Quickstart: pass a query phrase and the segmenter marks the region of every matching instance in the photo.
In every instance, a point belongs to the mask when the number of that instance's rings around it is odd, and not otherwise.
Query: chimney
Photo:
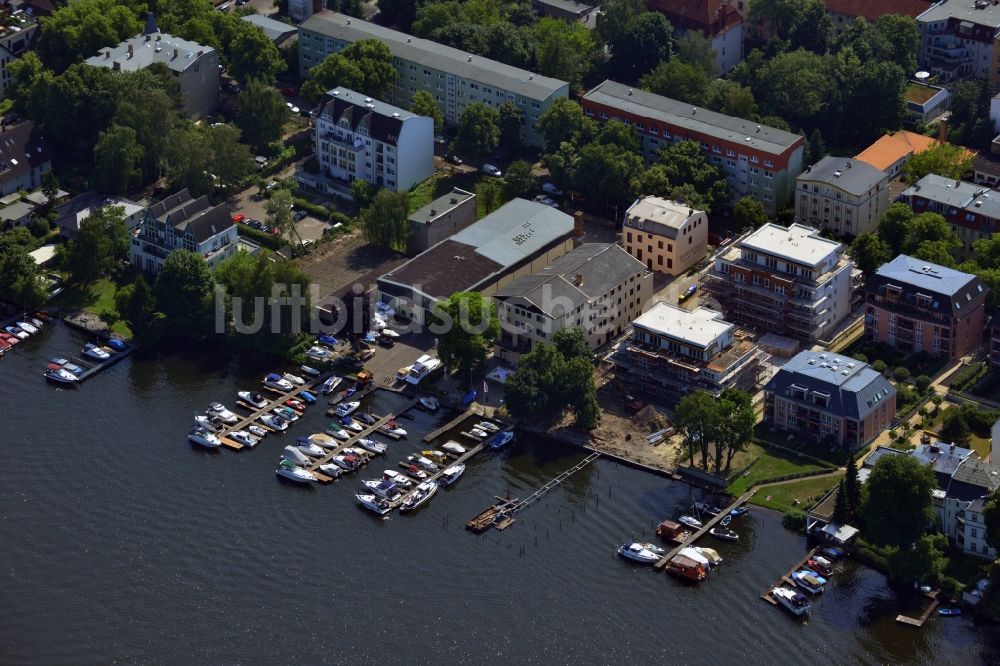
[[[111,50],[107,50],[104,54],[105,55],[105,59],[110,59]]]
[[[578,273],[576,273],[574,281],[574,285],[578,287],[582,287],[583,285],[583,275]]]
[[[583,213],[577,210],[574,214],[574,229],[573,233],[577,240],[582,239],[585,233]]]
[[[179,55],[179,51],[176,47],[173,51],[173,54],[171,60],[172,60],[176,59]]]
[[[939,126],[938,141],[941,143],[947,143],[948,137],[948,131],[949,131],[947,119],[941,119],[939,122]]]

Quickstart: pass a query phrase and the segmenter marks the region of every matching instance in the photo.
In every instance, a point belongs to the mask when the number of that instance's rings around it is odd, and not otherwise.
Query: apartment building
[[[623,224],[622,238],[625,249],[629,254],[645,264],[647,269],[669,275],[680,275],[705,257],[708,247],[708,220],[705,212],[696,210],[684,204],[652,196],[639,198],[627,209]]]
[[[288,0],[288,14],[294,21],[299,22],[304,21],[314,14],[324,9],[324,0]]]
[[[22,191],[30,191],[40,186],[42,177],[52,169],[50,147],[32,121],[27,120],[8,126],[0,122],[0,197]]]
[[[915,213],[932,212],[942,215],[962,242],[962,246],[955,253],[961,262],[972,255],[974,241],[987,238],[1000,229],[1000,192],[977,184],[942,177],[935,174],[929,174],[902,192],[899,199],[908,205]]]
[[[117,71],[139,71],[157,63],[165,65],[170,71],[179,87],[185,112],[190,118],[201,118],[215,110],[218,104],[220,87],[220,64],[218,54],[214,48],[157,31],[154,19],[150,18],[144,33],[126,40],[112,47],[102,48],[97,54],[85,60],[86,65],[108,68]]]
[[[774,215],[791,201],[795,186],[795,178],[801,172],[804,140],[800,135],[711,111],[612,81],[607,80],[583,95],[581,102],[586,114],[603,122],[615,118],[635,128],[641,138],[644,155],[649,162],[655,160],[661,147],[668,143],[689,140],[698,142],[706,153],[710,162],[720,168],[726,177],[734,200],[749,196],[761,201],[768,215]]]
[[[839,34],[846,30],[855,19],[863,18],[870,23],[875,22],[881,15],[892,14],[914,18],[928,9],[931,4],[930,0],[823,0],[827,11],[833,20],[835,30]]]
[[[865,283],[865,335],[869,340],[886,344],[904,352],[943,355],[955,360],[980,348],[986,324],[985,305],[988,289],[976,276],[904,255],[900,255],[879,268]]]
[[[357,178],[392,191],[404,191],[434,175],[434,127],[432,118],[418,115],[343,87],[338,87],[326,93],[314,113],[314,151],[320,166],[320,174],[333,181],[348,185]],[[331,191],[329,180],[322,189]]]
[[[201,254],[210,267],[214,267],[236,252],[238,236],[236,226],[232,220],[225,203],[213,207],[206,196],[194,199],[188,190],[184,190],[169,196],[148,209],[139,224],[131,233],[131,264],[141,270],[152,273],[159,272],[169,254],[175,250],[184,249]]]
[[[797,218],[811,226],[823,228],[840,236],[854,236],[875,231],[878,221],[889,205],[889,175],[865,162],[842,157],[826,156],[813,165],[805,169],[796,179],[795,209]]]
[[[961,463],[955,471],[945,491],[942,506],[937,509],[942,520],[942,528],[956,546],[965,553],[993,561],[997,558],[997,548],[1000,544],[990,544],[987,540],[987,530],[983,514],[990,496],[1000,485],[1000,466],[983,461],[974,453]]]
[[[853,451],[869,444],[880,433],[891,426],[896,414],[896,390],[886,378],[867,364],[851,358],[828,352],[803,351],[787,362],[764,387],[764,421],[775,428],[801,439],[818,442],[830,441],[837,447]]]
[[[520,278],[498,290],[494,296],[497,303],[501,334],[498,356],[503,360],[513,363],[540,342],[550,343],[555,333],[564,328],[580,328],[592,350],[621,334],[641,312],[653,294],[653,275],[637,260],[616,244],[586,243],[568,252],[537,272]]]
[[[312,15],[299,26],[299,64],[302,77],[328,55],[335,53],[360,40],[377,39],[389,47],[398,75],[395,87],[384,101],[409,109],[414,92],[423,91],[431,93],[440,106],[447,123],[455,125],[468,105],[477,102],[496,108],[509,101],[517,105],[524,113],[523,139],[528,145],[541,146],[544,140],[535,129],[539,116],[547,110],[555,99],[568,96],[569,86],[567,82],[544,76],[424,39],[324,9]]]
[[[1000,313],[996,313],[990,320],[988,331],[989,340],[988,345],[990,370],[995,371],[1000,369]],[[997,437],[993,440],[1000,444],[1000,437]],[[1000,464],[1000,458],[996,461]]]
[[[705,277],[705,286],[722,304],[727,319],[740,324],[759,334],[771,332],[809,342],[828,339],[851,311],[852,293],[856,285],[854,264],[845,254],[845,245],[825,238],[814,228],[799,224],[784,227],[769,223],[738,241],[726,252],[717,258],[711,272]]]
[[[721,77],[739,63],[742,58],[744,27],[743,19],[738,9],[736,0],[649,0],[648,5],[649,9],[663,14],[680,34],[690,31],[698,32],[708,39],[716,56],[717,73]]]
[[[1000,37],[1000,8],[990,0],[943,0],[932,5],[915,18],[920,38],[918,58],[920,66],[945,83],[968,77],[987,79],[994,88],[1000,83],[1000,49],[997,44]]]
[[[855,160],[864,162],[888,174],[891,179],[897,177],[901,172],[904,165],[909,158],[930,148],[936,144],[936,140],[928,136],[904,130],[900,130],[892,134],[885,134],[856,156]]]
[[[668,405],[673,405],[686,395],[697,390],[705,390],[717,396],[725,387],[754,392],[759,384],[763,361],[768,355],[755,344],[752,335],[724,319],[720,313],[703,307],[688,310],[663,302],[658,302],[632,323],[632,335],[621,343],[612,358],[619,372],[638,387],[665,400]]]
[[[8,69],[8,65],[34,46],[39,33],[39,26],[37,18],[23,11],[10,11],[8,7],[0,11],[0,96],[6,97],[8,93],[8,87],[13,83],[13,79]]]

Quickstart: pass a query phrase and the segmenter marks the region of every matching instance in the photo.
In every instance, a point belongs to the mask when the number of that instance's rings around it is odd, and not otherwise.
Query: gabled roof
[[[983,461],[973,455],[960,464],[952,476],[947,492],[947,497],[964,501],[971,501],[989,494],[1000,487],[1000,467]]]
[[[258,14],[248,14],[241,17],[241,19],[260,28],[268,38],[277,44],[281,43],[293,36],[297,34],[297,26],[289,24]]]
[[[317,116],[322,117],[335,124],[345,120],[354,132],[360,125],[366,125],[369,136],[384,143],[397,144],[404,121],[419,117],[414,113],[364,95],[356,91],[342,87],[338,87],[325,93],[316,112]]]
[[[203,56],[215,52],[211,46],[205,46],[189,40],[163,33],[137,35],[111,47],[102,48],[96,55],[86,59],[86,64],[97,67],[102,67],[125,71],[136,71],[144,69],[156,63],[162,63],[174,72],[183,72],[197,63]]]
[[[904,130],[891,134],[885,134],[854,158],[884,171],[897,162],[911,155],[920,153],[933,146],[936,142],[934,138]]]
[[[735,6],[724,0],[650,0],[648,4],[651,9],[665,15],[677,30],[697,30],[703,32],[709,38],[722,33],[742,22],[742,18]]]
[[[828,12],[838,13],[853,17],[863,17],[870,22],[874,22],[881,16],[887,14],[896,14],[906,16],[915,17],[928,9],[931,3],[927,0],[825,0],[825,5]]]
[[[151,207],[147,214],[160,222],[173,227],[178,235],[190,232],[196,242],[200,243],[234,226],[233,222],[224,203],[213,207],[206,195],[193,200],[190,193],[187,188],[167,197]]]
[[[884,295],[890,287],[897,287],[902,291],[897,299],[901,302],[916,305],[918,295],[929,298],[930,304],[922,307],[949,315],[961,314],[963,308],[980,299],[984,298],[989,289],[974,275],[914,258],[907,255],[900,255],[891,261],[881,266],[869,279],[866,284],[867,290]]]
[[[0,182],[15,181],[34,169],[42,166],[51,161],[51,154],[47,144],[31,121],[24,121],[0,131]]]
[[[862,419],[897,392],[884,376],[865,363],[830,352],[803,351],[788,361],[766,385],[765,390],[794,401],[791,390],[792,386],[806,390],[806,402],[812,404],[812,393],[819,393],[829,397],[829,404],[824,410],[838,415],[855,419]]]
[[[815,164],[809,167],[798,176],[796,180],[821,182],[844,191],[852,195],[860,196],[875,188],[881,183],[888,180],[888,174],[866,162],[843,157],[825,156]]]

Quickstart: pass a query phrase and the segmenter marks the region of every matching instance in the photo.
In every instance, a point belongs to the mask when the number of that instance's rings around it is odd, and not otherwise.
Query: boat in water
[[[390,421],[380,426],[379,430],[398,437],[406,437],[408,432],[393,421]]]
[[[363,462],[361,459],[353,455],[338,455],[333,457],[331,462],[347,472],[352,472],[357,470]]]
[[[325,449],[335,449],[339,444],[335,438],[323,433],[315,433],[308,436],[309,441]]]
[[[324,381],[320,390],[324,395],[328,395],[334,391],[343,380],[342,376],[332,375]]]
[[[678,522],[692,528],[697,529],[701,529],[703,526],[702,522],[695,518],[687,515],[683,515],[678,518]]]
[[[419,402],[420,406],[429,411],[433,412],[437,411],[440,407],[439,401],[435,398],[431,396],[420,397]]]
[[[328,426],[326,433],[341,441],[346,441],[351,438],[351,434],[346,430],[336,423],[331,422]]]
[[[797,586],[805,590],[811,594],[818,594],[824,591],[827,579],[810,570],[800,570],[792,573],[790,577]]]
[[[215,418],[224,423],[229,424],[234,424],[238,422],[238,417],[219,402],[212,402],[206,410],[206,414],[211,418]]]
[[[712,565],[711,560],[697,549],[689,546],[679,550],[677,554],[688,558],[697,562],[703,566],[707,572],[709,571]]]
[[[339,417],[344,417],[350,415],[360,407],[361,403],[358,401],[351,401],[347,402],[343,402],[336,407],[335,414]]]
[[[46,369],[44,373],[45,378],[56,383],[69,384],[74,384],[80,381],[78,377],[64,368],[60,367]]]
[[[287,422],[293,422],[298,420],[299,416],[293,409],[283,406],[272,409],[272,413]]]
[[[283,379],[293,384],[293,385],[300,386],[304,385],[306,380],[302,377],[294,375],[290,373],[284,373],[281,378]]]
[[[436,450],[422,450],[421,455],[440,465],[445,463],[448,461],[448,457],[444,452]]]
[[[739,541],[739,535],[734,531],[725,527],[719,526],[709,529],[709,534],[718,539],[729,541]]]
[[[200,427],[214,433],[222,430],[222,422],[206,415],[196,415],[194,419],[196,427]]]
[[[410,489],[413,485],[413,481],[405,475],[394,470],[384,470],[383,474],[383,478],[392,481],[399,489]]]
[[[311,459],[295,446],[289,445],[284,447],[281,453],[281,457],[297,465],[306,465],[311,464]]]
[[[962,614],[962,610],[960,608],[952,607],[950,608],[942,608],[938,609],[938,615],[948,617],[959,616]]]
[[[341,417],[341,425],[345,428],[353,432],[359,433],[364,430],[364,426],[360,422],[356,421],[349,416]]]
[[[415,490],[405,499],[400,508],[401,512],[409,512],[419,508],[429,501],[437,491],[438,485],[431,481],[419,483]]]
[[[388,446],[381,442],[366,438],[360,438],[356,441],[357,445],[374,454],[383,454],[388,450]]]
[[[110,353],[97,345],[91,343],[87,343],[82,350],[83,355],[87,356],[93,359],[101,361],[108,360],[110,357]]]
[[[259,417],[259,421],[266,426],[280,432],[287,430],[288,424],[284,419],[279,416],[272,414],[264,414]]]
[[[283,458],[280,462],[276,470],[278,476],[300,484],[306,484],[314,482],[318,480],[311,472]]]
[[[268,402],[261,394],[248,391],[239,391],[237,395],[239,399],[257,409],[261,409],[267,406]]]
[[[19,321],[14,324],[30,335],[32,335],[38,332],[39,328],[27,322],[23,321]]]
[[[738,518],[743,516],[749,513],[749,508],[745,506],[740,506],[731,510],[729,515],[734,518]]]
[[[327,454],[324,449],[311,442],[308,438],[304,437],[298,438],[295,446],[298,450],[307,455],[315,457],[322,457]]]
[[[252,448],[259,442],[258,438],[246,431],[240,430],[238,431],[232,431],[227,434],[228,438],[244,446]]]
[[[300,398],[305,404],[310,405],[317,403],[317,397],[312,393],[308,391],[304,390],[299,393]]]
[[[299,369],[306,375],[314,377],[318,377],[321,373],[320,370],[307,365],[301,365]]]
[[[432,461],[422,456],[416,455],[411,455],[406,458],[408,462],[415,465],[425,471],[433,473],[437,472],[439,469],[438,465]]]
[[[122,340],[117,338],[109,338],[107,341],[107,346],[113,350],[117,352],[124,351],[127,347],[126,343]]]
[[[265,437],[268,433],[268,431],[261,427],[254,424],[249,424],[251,425],[246,426],[246,430],[252,435],[258,438],[259,440]]]
[[[502,431],[493,436],[489,441],[489,445],[491,449],[496,450],[502,449],[515,439],[515,434],[511,431]]]
[[[15,337],[20,340],[23,340],[29,337],[29,334],[23,330],[13,325],[7,325],[4,330],[9,334]]]
[[[465,464],[458,464],[444,469],[440,478],[439,479],[439,484],[443,486],[449,486],[455,483],[463,474],[466,468]]]
[[[275,373],[272,373],[267,375],[263,381],[263,384],[267,387],[284,392],[292,391],[294,389],[294,385],[286,379]]]
[[[722,563],[723,559],[716,550],[708,547],[703,547],[693,546],[694,550],[707,560],[712,567],[718,566]]]
[[[482,421],[477,423],[475,427],[480,430],[485,431],[489,433],[495,433],[500,431],[500,427],[493,423],[489,421]]]
[[[221,444],[220,440],[212,433],[203,428],[196,427],[189,432],[188,439],[191,442],[206,448],[218,448]]]
[[[810,613],[812,608],[812,603],[805,595],[791,588],[785,586],[773,587],[771,593],[772,598],[785,608],[796,616],[801,617]]]
[[[478,441],[485,438],[490,434],[485,431],[478,428],[473,428],[468,431],[463,431],[461,434],[466,437],[473,440]]]
[[[466,448],[456,442],[452,441],[447,441],[441,448],[446,451],[457,455],[461,455],[466,452]]]
[[[392,508],[387,501],[372,494],[364,494],[358,493],[355,496],[359,504],[363,507],[381,516],[385,516],[391,512]]]
[[[617,550],[618,554],[623,557],[644,564],[654,564],[662,557],[664,553],[663,549],[653,545],[636,542],[624,542]]]
[[[341,467],[333,463],[320,464],[318,468],[322,474],[326,475],[332,479],[336,479],[343,475],[344,471]]]
[[[402,493],[393,481],[384,478],[379,480],[366,480],[361,483],[371,492],[380,498],[390,501],[396,501],[402,497]]]

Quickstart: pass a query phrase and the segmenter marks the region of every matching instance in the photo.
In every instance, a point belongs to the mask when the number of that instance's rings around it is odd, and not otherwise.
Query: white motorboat
[[[289,445],[284,447],[281,454],[282,458],[298,465],[303,465],[310,464],[311,462],[310,458],[297,448],[294,446]]]
[[[218,419],[224,423],[229,424],[237,423],[239,419],[236,415],[219,402],[211,402],[206,412],[207,415]]]
[[[396,501],[402,497],[402,493],[392,480],[383,479],[379,480],[366,480],[362,482],[367,489],[380,498],[390,501]]]
[[[687,526],[692,528],[699,529],[703,527],[702,522],[693,517],[685,515],[682,515],[677,521]]]
[[[403,474],[394,470],[385,470],[383,473],[383,478],[387,479],[395,483],[398,488],[405,489],[410,489],[413,485],[413,481]]]
[[[374,454],[382,454],[386,452],[388,448],[387,444],[366,438],[361,438],[357,440],[357,445]]]
[[[334,438],[328,435],[320,433],[309,435],[308,440],[315,444],[326,449],[335,449],[339,444]]]
[[[284,373],[281,378],[295,385],[300,386],[304,385],[306,380],[299,376],[294,375],[290,373]]]
[[[276,470],[276,475],[298,483],[309,483],[317,481],[316,477],[309,471],[302,468],[286,460],[282,460]]]
[[[288,407],[280,406],[273,409],[271,413],[290,423],[298,420],[300,417],[295,411]]]
[[[725,527],[717,526],[709,530],[710,535],[721,540],[732,541],[739,541],[739,535],[734,531]]]
[[[435,398],[431,396],[427,396],[419,398],[419,404],[424,408],[428,410],[433,412],[438,410],[440,406],[439,401]]]
[[[340,477],[345,472],[342,468],[335,464],[331,463],[327,463],[319,465],[320,472],[329,477],[335,479]]]
[[[441,448],[446,451],[457,455],[461,455],[466,452],[466,448],[456,442],[452,441],[447,441]]]
[[[296,444],[297,449],[307,455],[315,457],[321,457],[326,455],[326,451],[322,448],[310,442],[305,438],[301,438]]]
[[[341,425],[342,427],[351,431],[360,433],[364,430],[364,426],[359,422],[354,420],[349,417],[344,417],[341,421]]]
[[[23,340],[30,336],[29,334],[15,326],[11,325],[6,326],[4,330],[8,333],[14,336],[20,340]]]
[[[772,588],[771,595],[778,603],[797,616],[803,616],[809,614],[812,608],[812,603],[805,595],[793,589],[783,586]]]
[[[393,508],[384,500],[371,494],[364,494],[358,493],[355,496],[360,505],[369,510],[381,516],[389,514]]]
[[[259,442],[258,438],[250,434],[249,432],[240,430],[241,431],[233,431],[228,433],[228,438],[252,449]]]
[[[337,439],[342,441],[346,441],[350,439],[351,435],[348,431],[341,428],[333,428],[331,423],[331,427],[327,429],[327,433]]]
[[[413,511],[429,501],[432,496],[437,492],[438,485],[431,481],[419,483],[416,488],[404,501],[401,506],[401,511],[406,512]]]
[[[419,358],[410,368],[405,380],[410,384],[417,385],[425,378],[435,371],[442,367],[442,363],[439,359],[424,355]]]
[[[447,468],[443,471],[438,483],[443,486],[449,486],[455,483],[463,474],[466,468],[464,464],[459,464]]]
[[[42,321],[29,315],[26,319],[30,324],[40,330],[44,325]]]
[[[699,553],[709,561],[712,566],[717,566],[722,563],[723,559],[716,550],[708,547],[700,547],[694,546],[693,549]]]
[[[791,574],[791,578],[796,585],[807,591],[811,594],[815,595],[823,592],[828,579],[809,570],[800,570]]]
[[[255,393],[247,391],[239,391],[237,394],[239,399],[255,408],[260,409],[265,407],[268,403],[266,399],[258,393]]]
[[[21,322],[16,322],[16,326],[17,326],[29,334],[34,334],[38,332],[38,328],[27,322],[19,321]]]
[[[429,477],[428,473],[421,469],[415,464],[411,462],[406,463],[401,463],[405,468],[408,475],[419,481],[427,480]]]
[[[343,378],[336,375],[332,375],[322,383],[321,391],[324,395],[328,395],[334,391],[340,384],[343,380]]]
[[[295,387],[291,382],[277,374],[271,373],[266,376],[263,382],[264,386],[284,392],[292,391]]]
[[[218,421],[206,415],[196,415],[194,419],[196,427],[200,427],[214,433],[221,431],[221,423]]]
[[[697,562],[705,567],[706,571],[711,567],[711,560],[703,554],[693,547],[685,547],[678,551],[678,554],[686,557]]]
[[[407,437],[407,431],[393,422],[389,422],[380,426],[379,430],[387,433],[393,435],[400,437]]]
[[[653,544],[645,544],[637,542],[624,542],[617,550],[618,554],[628,559],[645,564],[652,564],[657,562],[663,556],[648,548]]]
[[[77,376],[63,368],[55,368],[45,371],[44,376],[50,380],[58,383],[71,384],[76,383],[80,380]]]
[[[333,457],[331,462],[346,471],[352,472],[358,469],[361,465],[363,461],[358,457],[351,455],[338,455]]]
[[[411,455],[406,457],[407,461],[428,472],[437,472],[439,468],[437,464],[425,457],[417,455]]]
[[[313,377],[317,377],[321,374],[319,370],[310,366],[306,365],[301,365],[299,369],[305,374]]]
[[[282,418],[273,414],[264,414],[259,417],[260,422],[269,427],[280,432],[287,430],[289,424]]]
[[[94,359],[103,361],[110,358],[110,354],[102,348],[91,343],[88,343],[83,347],[82,352],[84,355]]]
[[[256,437],[260,440],[266,436],[268,431],[261,427],[253,424],[246,426],[247,431],[252,435]]]
[[[336,416],[341,417],[348,416],[359,408],[361,404],[359,401],[351,401],[347,402],[343,402],[336,407],[335,412]]]
[[[488,421],[483,421],[476,424],[477,429],[491,433],[495,433],[500,431],[500,427],[493,423]]]
[[[207,448],[217,448],[222,444],[215,435],[203,428],[198,428],[196,427],[189,432],[188,439],[191,442]]]
[[[469,431],[465,431],[460,434],[471,439],[477,441],[481,440],[488,436],[488,433],[478,428],[473,428]]]

